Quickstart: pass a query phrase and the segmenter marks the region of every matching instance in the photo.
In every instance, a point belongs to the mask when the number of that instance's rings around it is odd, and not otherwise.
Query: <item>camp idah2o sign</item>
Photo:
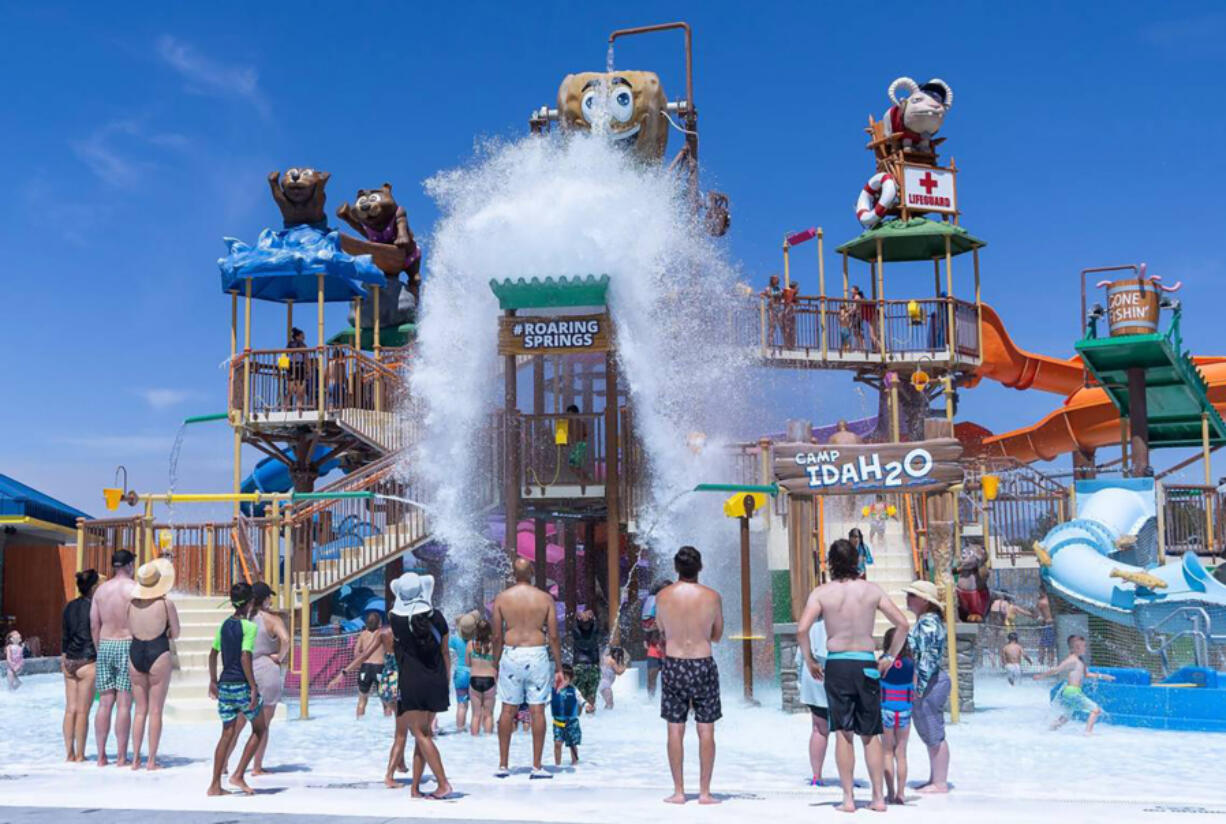
[[[956,439],[949,438],[918,442],[853,445],[778,444],[775,448],[774,470],[778,482],[788,493],[823,495],[894,491],[929,491],[943,488],[962,479],[961,445]]]
[[[516,316],[505,316],[500,318],[499,353],[505,355],[563,354],[607,351],[609,347],[609,331],[610,319],[604,313],[593,315],[542,317]]]

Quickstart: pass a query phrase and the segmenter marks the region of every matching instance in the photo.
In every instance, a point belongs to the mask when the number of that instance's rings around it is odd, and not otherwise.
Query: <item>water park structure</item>
[[[992,601],[982,570],[1008,568],[1041,580],[1061,602],[1060,615],[1099,619],[1134,631],[1136,657],[1114,687],[1096,686],[1108,714],[1123,723],[1212,730],[1223,696],[1214,659],[1226,638],[1226,589],[1201,562],[1221,554],[1223,497],[1208,475],[1209,453],[1226,441],[1226,358],[1195,358],[1182,350],[1182,307],[1139,265],[1107,284],[1107,307],[1087,306],[1084,270],[1077,356],[1061,359],[1018,348],[984,292],[981,254],[988,246],[961,222],[955,160],[944,161],[941,130],[955,98],[950,83],[899,78],[889,87],[890,109],[866,128],[873,166],[855,206],[861,233],[836,247],[842,277],[828,290],[823,229],[813,227],[785,235],[782,284],[728,297],[717,322],[754,370],[839,370],[877,396],[876,415],[827,427],[794,420],[780,436],[773,420],[726,449],[724,466],[693,488],[732,496],[726,512],[739,523],[740,563],[733,573],[741,614],[742,688],[752,696],[754,676],[782,682],[784,708],[793,709],[795,622],[804,596],[826,576],[825,546],[856,523],[868,521],[878,557],[870,574],[901,601],[901,586],[918,577],[942,587],[955,683],[950,715],[973,710],[973,677],[960,652],[972,647]],[[507,559],[533,559],[537,585],[554,593],[567,628],[583,607],[596,607],[608,632],[642,660],[644,631],[636,613],[660,567],[650,529],[672,502],[658,500],[659,451],[627,377],[614,276],[602,271],[551,271],[488,280],[498,314],[484,342],[495,341],[501,399],[467,439],[483,470],[465,487],[483,551],[460,562],[436,533],[433,490],[415,470],[432,399],[412,396],[420,317],[431,305],[430,264],[387,184],[362,190],[335,214],[362,237],[332,229],[324,206],[328,172],[295,166],[267,177],[283,226],[264,229],[253,246],[231,238],[218,267],[231,310],[226,411],[187,419],[184,426],[226,423],[234,432],[234,488],[218,494],[107,489],[107,507],[143,505],[142,515],[77,521],[77,567],[104,567],[111,551],[128,548],[142,560],[169,555],[191,624],[212,627],[216,598],[238,579],[270,581],[293,620],[294,656],[290,664],[303,715],[340,668],[335,624],[384,607],[385,586],[408,566],[429,570],[464,607],[484,608],[505,579]],[[615,31],[608,39],[677,29],[685,37],[686,97],[670,101],[655,73],[614,69],[566,75],[553,106],[533,111],[529,127],[535,135],[591,133],[629,149],[643,162],[682,169],[691,207],[709,236],[723,236],[731,224],[727,195],[700,191],[691,32],[684,23]],[[1061,408],[1030,428],[999,434],[957,417],[957,396],[986,380],[1065,398]],[[181,638],[168,718],[187,721],[212,712],[200,687],[207,636]],[[1156,449],[1199,446],[1206,473],[1204,485],[1167,485],[1152,463]],[[154,505],[230,501],[233,518],[218,524],[155,520]],[[251,347],[254,302],[281,304],[287,345],[273,350]],[[797,246],[816,246],[817,291],[805,293],[794,274]],[[350,326],[329,335],[323,309],[330,302],[351,304]],[[1073,483],[1032,464],[1073,455]],[[313,346],[295,326],[294,308],[314,304]],[[765,555],[770,589],[751,586],[751,554]],[[685,134],[673,161],[664,159],[672,127]],[[695,454],[705,449],[702,431],[681,429]],[[1117,445],[1121,460],[1098,464],[1096,452]],[[244,444],[263,456],[243,472]],[[344,476],[320,486],[318,478],[340,469]],[[1186,646],[1195,660],[1175,665]],[[1180,706],[1162,702],[1178,688]]]

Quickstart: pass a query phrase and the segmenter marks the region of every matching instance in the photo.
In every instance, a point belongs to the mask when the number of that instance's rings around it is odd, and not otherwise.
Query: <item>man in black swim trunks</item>
[[[889,669],[906,640],[909,624],[902,612],[881,587],[859,577],[857,549],[847,540],[839,539],[832,544],[828,554],[831,582],[817,588],[810,594],[798,624],[798,644],[811,675],[824,683],[827,698],[830,730],[837,733],[836,760],[844,797],[840,810],[854,813],[853,778],[855,760],[853,735],[861,738],[872,788],[871,810],[884,811],[882,729],[880,677]],[[890,649],[877,661],[873,634],[875,616],[879,610],[896,628]],[[826,625],[828,654],[824,670],[814,656],[809,641],[809,629],[820,618]]]
[[[714,724],[722,715],[718,671],[712,653],[712,644],[721,640],[723,629],[722,600],[718,592],[696,582],[703,563],[699,551],[691,546],[684,546],[676,554],[674,564],[680,580],[660,591],[656,597],[656,620],[666,644],[666,654],[661,665],[661,716],[668,724],[668,756],[675,792],[664,800],[669,803],[684,804],[686,800],[683,783],[683,739],[690,709],[693,709],[699,740],[700,771],[698,800],[700,804],[716,804],[721,802],[711,795],[710,788],[715,753]]]

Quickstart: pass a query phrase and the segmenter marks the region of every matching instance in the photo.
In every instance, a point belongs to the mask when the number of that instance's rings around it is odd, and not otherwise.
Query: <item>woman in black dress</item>
[[[399,693],[395,735],[388,762],[385,783],[389,788],[398,788],[393,773],[403,763],[408,734],[412,734],[414,741],[411,792],[414,797],[421,797],[420,784],[424,766],[428,764],[436,780],[436,789],[426,797],[438,799],[447,797],[452,791],[444,770],[440,754],[432,738],[434,716],[449,709],[449,676],[448,625],[446,619],[432,607],[433,576],[406,573],[390,585],[396,601],[390,612],[390,623],[395,643],[395,652],[399,669]]]
[[[63,624],[61,669],[65,683],[66,704],[63,725],[63,734],[67,757],[69,762],[83,762],[85,758],[84,750],[88,731],[88,722],[95,686],[96,651],[92,636],[90,622],[91,598],[100,581],[100,575],[92,568],[76,573],[76,583],[80,596],[67,604],[63,612]]]

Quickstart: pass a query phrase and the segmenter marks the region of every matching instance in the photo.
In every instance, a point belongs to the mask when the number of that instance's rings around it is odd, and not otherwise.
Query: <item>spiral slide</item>
[[[1210,619],[1212,635],[1226,635],[1226,586],[1210,575],[1193,552],[1159,566],[1156,562],[1156,508],[1153,478],[1130,479],[1078,481],[1075,486],[1077,517],[1053,528],[1039,544],[1047,558],[1041,557],[1044,578],[1050,587],[1081,609],[1115,623],[1131,626],[1145,632],[1158,626],[1175,611],[1188,606],[1203,609]]]

